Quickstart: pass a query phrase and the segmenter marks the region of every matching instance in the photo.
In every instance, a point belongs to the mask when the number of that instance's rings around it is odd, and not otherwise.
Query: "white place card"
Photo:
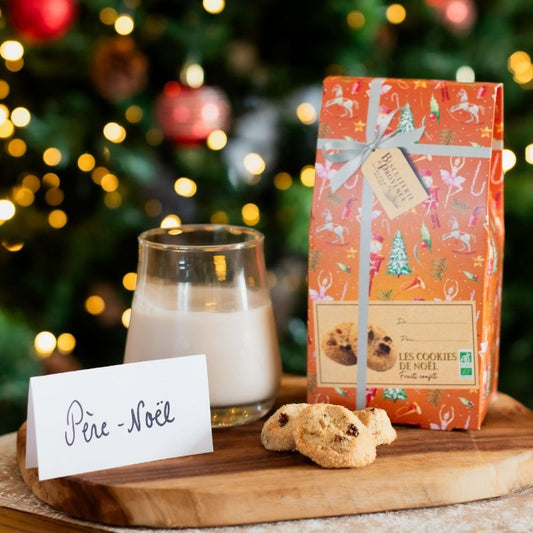
[[[174,457],[213,452],[206,356],[201,354],[188,356],[125,364],[30,378],[27,425],[26,468],[38,467],[40,480]]]

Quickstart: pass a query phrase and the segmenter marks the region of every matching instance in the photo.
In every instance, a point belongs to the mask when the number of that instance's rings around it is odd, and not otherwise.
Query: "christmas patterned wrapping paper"
[[[504,230],[502,153],[503,123],[503,89],[502,84],[417,80],[329,77],[324,83],[316,158],[316,177],[310,227],[308,345],[308,401],[337,403],[353,409],[367,405],[385,408],[393,422],[440,430],[479,429],[497,384]]]

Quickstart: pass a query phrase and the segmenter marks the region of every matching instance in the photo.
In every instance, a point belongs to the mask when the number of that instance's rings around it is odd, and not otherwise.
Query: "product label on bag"
[[[38,467],[40,480],[168,458],[205,453],[213,451],[206,355],[192,355],[34,377],[30,379],[27,426],[26,468]]]
[[[368,354],[367,359],[367,382],[369,387],[460,388],[473,389],[478,387],[475,354],[475,302],[423,302],[413,301],[391,302],[371,302],[369,304]],[[315,329],[318,336],[317,386],[353,386],[356,381],[357,314],[358,306],[356,302],[314,302]],[[355,355],[350,358],[350,350]]]
[[[413,208],[428,198],[428,194],[426,190],[401,149],[397,148],[377,149],[371,152],[362,165],[361,169],[386,213],[392,219]]]

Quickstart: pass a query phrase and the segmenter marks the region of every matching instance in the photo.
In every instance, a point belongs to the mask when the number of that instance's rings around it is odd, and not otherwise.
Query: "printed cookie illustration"
[[[330,404],[311,404],[302,410],[296,421],[294,435],[297,450],[321,466],[327,468],[363,467],[373,462],[376,457],[376,444],[370,432],[353,412],[342,406]]]
[[[309,405],[305,403],[285,404],[276,410],[266,421],[263,426],[261,434],[261,442],[267,450],[278,451],[291,451],[296,449],[293,433],[296,418],[303,409]]]
[[[386,371],[393,367],[397,359],[397,353],[392,339],[380,328],[370,325],[369,324],[368,339],[368,349],[367,366],[371,369],[377,371]]]
[[[355,411],[354,412],[359,419],[367,428],[373,436],[376,443],[376,445],[389,444],[396,440],[397,434],[391,423],[386,411],[383,409],[373,407],[369,407],[364,409]]]
[[[357,347],[352,345],[357,339],[357,329],[354,323],[350,322],[342,322],[330,329],[325,335],[322,342],[322,349],[327,357],[340,364],[348,366],[354,365],[358,362],[355,353]]]

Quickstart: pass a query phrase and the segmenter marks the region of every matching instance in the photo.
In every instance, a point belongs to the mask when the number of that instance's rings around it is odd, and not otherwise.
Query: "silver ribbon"
[[[411,154],[426,155],[489,158],[492,151],[490,147],[423,144],[418,143],[425,130],[425,124],[408,132],[395,131],[385,134],[393,118],[402,108],[398,108],[387,115],[378,126],[377,122],[380,96],[383,79],[375,79],[371,81],[366,128],[366,143],[345,139],[318,139],[317,148],[323,150],[325,159],[335,163],[344,163],[331,179],[331,189],[334,193],[355,173],[373,150],[391,148],[403,148]]]
[[[338,190],[360,167],[374,149],[403,148],[411,154],[466,157],[491,158],[492,149],[488,147],[422,144],[418,143],[425,130],[424,125],[408,132],[394,131],[388,134],[385,133],[394,117],[401,107],[390,113],[377,125],[382,79],[373,79],[370,84],[369,101],[366,128],[366,143],[343,139],[318,139],[317,148],[322,149],[327,160],[336,163],[344,163],[332,178],[330,183],[332,192]],[[373,194],[370,184],[364,178],[362,186],[359,251],[358,322],[358,342],[356,388],[356,409],[363,409],[366,405],[368,326],[370,244],[371,240],[371,221]]]

